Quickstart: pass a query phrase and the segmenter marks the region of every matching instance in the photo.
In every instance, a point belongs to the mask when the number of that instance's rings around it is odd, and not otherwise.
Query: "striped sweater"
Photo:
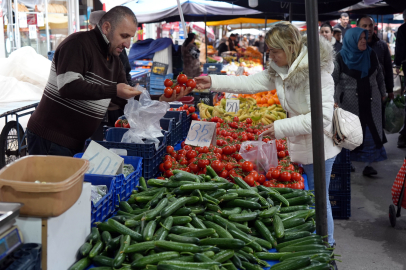
[[[117,97],[116,87],[118,83],[126,83],[126,79],[122,64],[118,56],[109,55],[109,43],[106,37],[98,27],[91,31],[75,33],[66,38],[58,47],[55,53],[46,87],[40,103],[28,122],[28,128],[36,135],[62,146],[80,151],[83,147],[85,140],[91,136],[100,124],[111,101],[116,104],[125,105],[126,101]]]

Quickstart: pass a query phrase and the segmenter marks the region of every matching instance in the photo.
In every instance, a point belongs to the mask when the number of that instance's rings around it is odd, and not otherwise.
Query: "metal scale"
[[[20,208],[24,205],[23,204],[17,203],[10,203],[0,202],[0,265],[5,262],[8,257],[23,244],[22,234],[18,228],[15,224],[16,220],[15,220],[19,215]]]

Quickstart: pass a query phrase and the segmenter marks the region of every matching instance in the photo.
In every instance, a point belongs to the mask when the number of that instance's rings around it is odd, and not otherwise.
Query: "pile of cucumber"
[[[271,188],[263,186],[250,187],[240,178],[235,178],[235,184],[217,176],[209,165],[206,175],[196,175],[183,171],[174,170],[174,176],[166,180],[152,179],[146,181],[141,177],[139,187],[133,193],[128,201],[120,201],[118,214],[93,228],[85,243],[80,248],[79,253],[82,258],[69,269],[74,270],[82,270],[93,264],[97,266],[94,270],[131,269],[187,270],[207,269],[220,270],[235,270],[239,269],[258,270],[269,266],[265,260],[281,260],[271,270],[320,269],[330,269],[329,264],[333,250],[326,248],[322,237],[314,234],[315,228],[315,210],[308,207],[314,203],[311,192],[286,188]],[[270,248],[276,248],[279,253],[268,253]]]

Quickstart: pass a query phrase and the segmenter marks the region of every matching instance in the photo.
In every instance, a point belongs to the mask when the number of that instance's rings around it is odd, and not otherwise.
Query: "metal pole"
[[[48,1],[46,0],[45,3],[45,12],[44,17],[46,32],[47,46],[47,50],[48,52],[51,51],[50,41],[49,24],[48,6]]]
[[[182,8],[180,2],[180,0],[177,0],[178,10],[182,25],[184,34],[184,38],[186,39],[186,26],[183,14]]]
[[[207,18],[205,14],[205,30],[204,28],[205,32],[205,57],[206,55],[205,60],[206,63],[207,61],[207,47],[208,43],[207,36]]]
[[[264,47],[263,60],[263,67],[265,70],[266,64],[266,51]],[[267,25],[267,17],[265,14],[265,25],[264,30],[265,28],[265,34],[264,39],[266,36],[267,31],[266,33]]]
[[[293,3],[290,3],[289,8],[289,22],[292,23],[293,8],[292,5],[293,7]]]
[[[308,46],[309,75],[311,111],[313,157],[314,179],[315,189],[316,227],[317,234],[322,236],[327,235],[327,215],[325,169],[324,142],[323,137],[323,120],[322,99],[321,88],[319,39],[318,28],[318,7],[317,0],[305,0],[306,20],[307,24]]]

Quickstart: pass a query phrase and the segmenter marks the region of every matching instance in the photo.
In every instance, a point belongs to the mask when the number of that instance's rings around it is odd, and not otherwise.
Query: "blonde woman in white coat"
[[[278,120],[271,124],[263,134],[268,135],[277,139],[287,138],[289,151],[292,161],[303,164],[308,177],[309,189],[314,190],[311,117],[310,104],[309,74],[307,41],[306,37],[302,38],[296,27],[287,22],[281,22],[268,32],[266,38],[266,43],[270,50],[270,64],[267,70],[250,76],[208,76],[195,78],[198,89],[204,89],[211,88],[212,91],[221,92],[254,94],[259,92],[268,91],[276,88],[281,105],[287,111],[289,118]],[[330,42],[321,37],[320,43],[323,119],[324,129],[331,131],[334,103],[334,82],[331,74],[334,70],[334,51]],[[327,199],[331,172],[336,155],[342,150],[334,146],[332,140],[324,135],[320,134],[320,139],[324,138],[324,143],[326,163],[326,175]],[[327,201],[329,244],[334,246],[335,242],[333,237],[334,227],[330,203]]]

